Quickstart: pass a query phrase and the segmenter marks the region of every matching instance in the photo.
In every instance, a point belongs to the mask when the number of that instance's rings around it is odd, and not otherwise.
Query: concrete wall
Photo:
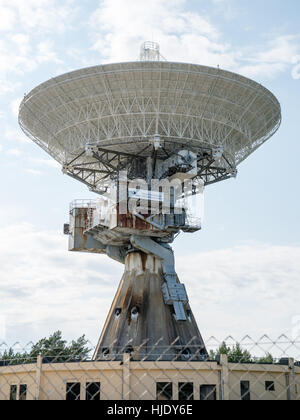
[[[43,364],[40,356],[35,364],[0,367],[0,400],[10,400],[10,385],[18,385],[18,391],[20,384],[27,384],[27,400],[66,400],[66,383],[71,382],[81,382],[81,388],[80,399],[84,400],[86,383],[93,382],[101,382],[101,400],[156,400],[156,382],[173,382],[173,399],[178,400],[178,383],[183,382],[192,382],[194,387],[194,400],[200,399],[200,385],[216,385],[217,400],[241,400],[240,381],[249,381],[251,400],[261,399],[266,400],[300,400],[300,367],[295,367],[291,358],[288,365],[247,364],[238,364],[228,363],[226,356],[221,356],[220,363],[214,362],[147,362],[131,361],[129,354],[124,354],[123,362],[115,361],[100,362],[60,363]],[[265,391],[265,381],[274,381],[275,391]]]

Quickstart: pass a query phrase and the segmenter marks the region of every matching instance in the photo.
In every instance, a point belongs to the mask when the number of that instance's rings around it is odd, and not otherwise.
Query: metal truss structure
[[[235,176],[237,166],[276,132],[281,122],[280,104],[271,92],[255,82],[236,74],[216,68],[190,64],[159,61],[141,61],[97,66],[79,70],[56,77],[38,86],[25,96],[20,106],[19,123],[26,134],[61,164],[65,173],[84,183],[93,191],[100,193],[106,190],[106,180],[118,177],[120,171],[126,169],[132,172],[132,176],[138,176],[140,171],[133,169],[144,167],[146,159],[153,155],[152,139],[159,135],[163,146],[157,151],[156,158],[163,160],[183,149],[195,152],[198,157],[198,176],[206,185]]]

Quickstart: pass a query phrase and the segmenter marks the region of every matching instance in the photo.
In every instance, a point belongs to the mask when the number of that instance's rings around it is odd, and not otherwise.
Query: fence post
[[[224,399],[223,396],[223,391],[222,374],[222,370],[218,370],[218,385],[219,399],[220,401]]]
[[[36,391],[35,400],[39,400],[40,396],[41,377],[42,371],[42,356],[40,355],[37,356],[36,369]]]
[[[295,373],[294,358],[289,358],[289,367],[291,374],[290,373],[290,378],[291,378],[289,387],[290,389],[290,399],[292,400],[296,400],[296,391],[295,387],[296,387],[295,377]]]
[[[222,384],[222,399],[225,400],[229,400],[230,398],[229,376],[228,356],[225,354],[221,354],[220,357],[221,370]]]
[[[125,400],[130,400],[130,390],[131,392],[130,385],[130,353],[124,353],[123,356],[123,364],[122,389],[122,399]]]

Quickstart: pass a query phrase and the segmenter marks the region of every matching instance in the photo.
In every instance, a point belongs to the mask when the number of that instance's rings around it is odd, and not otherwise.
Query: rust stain
[[[87,241],[88,237],[84,234],[84,228],[81,228],[81,234],[84,247],[86,248]]]
[[[79,210],[77,213],[76,219],[77,218],[78,225],[80,228],[81,224],[81,213]]]
[[[142,263],[142,267],[144,272],[146,268],[146,266],[147,256],[148,258],[147,254],[146,254],[142,252],[140,252]]]
[[[121,309],[125,310],[128,307],[130,298],[131,297],[132,289],[132,283],[128,288],[126,292],[125,299],[124,297],[123,308]]]
[[[88,225],[88,209],[82,208],[81,208],[77,210],[76,221],[75,227],[76,225],[78,230],[79,230],[81,238],[82,238],[83,248],[86,248],[87,240],[88,239],[84,232],[87,229]]]
[[[147,222],[138,218],[130,213],[126,213],[128,214],[118,214],[118,219],[117,223],[119,227],[126,228],[141,230],[153,230],[153,226]]]
[[[88,209],[84,208],[82,209],[83,215],[84,228],[87,229],[89,224],[89,218]]]

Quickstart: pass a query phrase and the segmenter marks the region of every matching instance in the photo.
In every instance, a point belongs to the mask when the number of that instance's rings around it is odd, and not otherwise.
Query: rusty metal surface
[[[150,360],[161,357],[160,347],[153,354],[153,347],[158,340],[161,346],[170,347],[174,341],[177,345],[170,349],[168,356],[170,358],[170,351],[175,356],[177,350],[182,348],[192,341],[192,354],[198,352],[199,358],[206,352],[204,343],[189,305],[185,305],[189,315],[189,320],[182,322],[176,321],[173,315],[172,307],[164,303],[161,289],[164,279],[159,260],[140,252],[130,253],[126,258],[125,271],[116,294],[102,332],[94,357],[101,360],[113,357],[130,343],[134,352],[139,352],[140,356]],[[132,317],[132,312],[137,307],[138,313],[136,318]],[[156,268],[149,268],[152,259]],[[105,349],[109,354],[102,354]],[[176,342],[177,336],[181,339]],[[119,316],[115,315],[120,310]]]
[[[85,234],[88,223],[90,210],[86,208],[76,208],[72,210],[70,216],[70,220],[69,243],[69,250],[72,251],[98,253],[102,254],[105,253],[105,248],[101,242],[95,240],[91,235]]]

